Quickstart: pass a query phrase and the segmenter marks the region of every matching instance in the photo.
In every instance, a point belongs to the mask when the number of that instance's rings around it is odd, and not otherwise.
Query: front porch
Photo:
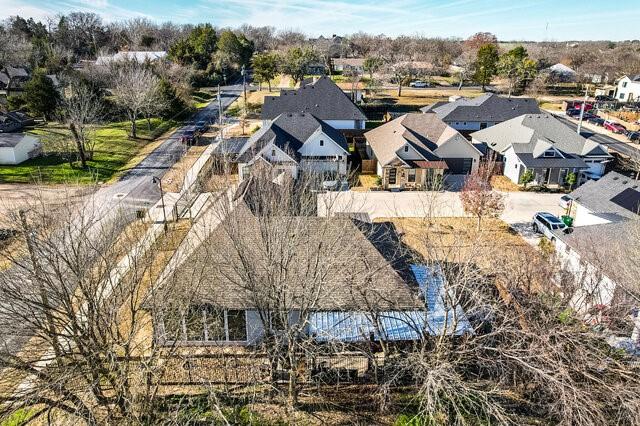
[[[393,165],[382,167],[381,177],[382,179],[382,188],[386,190],[426,190],[438,188],[442,185],[444,172],[447,168],[445,161],[416,161],[406,165]]]

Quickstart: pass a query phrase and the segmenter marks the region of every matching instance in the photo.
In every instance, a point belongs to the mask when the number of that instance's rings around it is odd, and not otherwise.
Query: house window
[[[407,181],[410,183],[415,183],[416,179],[416,170],[414,169],[410,169],[408,170],[408,174]]]
[[[320,140],[319,144],[321,145],[319,146],[324,146],[324,140]]]
[[[271,156],[274,157],[276,156],[276,150],[274,149],[272,149]]]
[[[408,145],[405,145],[404,147],[404,151],[405,153],[408,152],[409,148]]]
[[[176,341],[199,342],[243,342],[247,340],[246,319],[246,313],[242,310],[223,310],[210,305],[192,305],[183,313],[176,310],[171,310],[163,315],[164,340],[169,342]]]
[[[544,152],[544,157],[555,157],[556,155],[555,156],[555,151],[551,150],[548,150]]]
[[[622,85],[623,88],[626,88],[627,86],[627,82],[623,82]]]
[[[619,98],[619,99],[623,99],[625,98],[625,94],[624,93],[620,93]]]

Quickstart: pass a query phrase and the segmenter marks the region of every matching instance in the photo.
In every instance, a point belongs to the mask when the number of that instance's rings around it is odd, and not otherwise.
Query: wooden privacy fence
[[[214,354],[206,354],[171,356],[162,359],[160,366],[161,374],[153,375],[149,374],[147,378],[148,382],[163,386],[208,385],[244,385],[274,383],[287,383],[289,379],[289,369],[282,365],[276,365],[272,369],[267,354]],[[297,382],[309,384],[364,384],[375,383],[384,370],[384,358],[382,354],[369,354],[362,352],[345,352],[343,353],[319,354],[301,356],[296,369]]]
[[[366,160],[364,159],[360,161],[362,162],[361,166],[361,172],[364,174],[374,174],[376,173],[376,169],[377,163],[376,165],[376,160]]]

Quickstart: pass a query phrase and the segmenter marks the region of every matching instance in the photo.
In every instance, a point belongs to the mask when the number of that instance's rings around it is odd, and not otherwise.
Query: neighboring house
[[[498,162],[503,162],[503,174],[518,185],[522,176],[528,169],[535,173],[533,184],[559,186],[565,185],[565,178],[570,171],[579,175],[578,184],[590,178],[598,178],[604,174],[606,163],[613,159],[606,148],[594,141],[584,138],[549,113],[527,114],[471,134],[473,144],[484,144],[489,157],[493,157]]]
[[[21,121],[16,120],[8,114],[0,113],[0,133],[9,133],[16,132],[22,130],[24,126]]]
[[[0,165],[14,165],[19,164],[27,160],[35,157],[41,154],[42,150],[42,145],[36,136],[23,133],[2,133],[0,136]]]
[[[569,194],[571,198],[570,214],[574,219],[573,226],[577,227],[612,223],[632,219],[640,219],[640,182],[616,172],[610,172],[597,181],[589,181]]]
[[[365,58],[333,58],[332,61],[333,66],[333,70],[339,72],[351,71],[355,71],[359,73],[364,73],[364,66]]]
[[[557,63],[546,70],[553,77],[558,81],[567,82],[575,82],[577,74],[575,70],[561,63]]]
[[[451,102],[440,102],[421,108],[422,113],[433,112],[447,124],[457,130],[464,131],[472,131],[481,130],[525,114],[537,114],[541,112],[536,100],[531,98],[508,98],[499,96],[495,94],[488,93],[472,99],[460,98]]]
[[[620,102],[640,102],[640,73],[635,75],[625,76],[619,79],[617,82],[615,93],[615,98]]]
[[[445,280],[437,268],[417,264],[412,269],[418,286],[408,284],[367,238],[356,222],[346,218],[292,217],[286,220],[296,220],[296,239],[307,242],[309,249],[302,245],[288,259],[290,283],[279,288],[278,295],[252,292],[240,269],[229,265],[239,265],[247,254],[241,247],[252,247],[259,251],[271,244],[258,218],[241,198],[228,216],[185,255],[185,260],[173,268],[165,282],[161,282],[156,294],[164,294],[160,289],[188,289],[188,293],[168,290],[172,298],[184,297],[188,300],[165,300],[163,312],[153,311],[154,303],[148,303],[153,318],[154,334],[159,345],[179,345],[184,349],[191,347],[199,351],[213,351],[232,346],[236,348],[259,345],[268,330],[278,334],[278,325],[274,315],[268,309],[275,299],[285,300],[290,324],[299,324],[302,332],[319,343],[330,341],[342,342],[401,341],[417,340],[430,335],[458,335],[474,332],[460,305],[452,306],[445,289]],[[303,280],[304,266],[317,262],[324,264],[321,287]],[[319,238],[339,239],[348,242],[330,253],[318,252]],[[258,268],[256,274],[266,273]],[[231,236],[228,229],[236,230]]]
[[[326,67],[324,63],[319,62],[315,62],[310,64],[307,66],[307,73],[311,75],[326,75]]]
[[[616,92],[617,86],[611,85],[605,85],[603,86],[595,89],[594,96],[609,96],[613,98],[615,98],[615,94]]]
[[[348,147],[343,134],[325,122],[308,113],[283,113],[256,132],[241,149],[237,160],[240,181],[244,179],[250,174],[251,168],[258,166],[265,166],[270,167],[277,171],[285,171],[294,178],[298,177],[301,172],[308,173],[318,173],[330,178],[344,177],[347,173],[347,158],[349,154]]]
[[[150,62],[154,62],[163,59],[167,57],[167,51],[123,51],[112,55],[100,56],[96,59],[95,65],[100,66],[107,66],[111,64],[126,60],[135,61],[139,63]]]
[[[360,130],[365,128],[366,117],[362,112],[351,100],[330,78],[323,76],[313,83],[307,84],[296,90],[282,90],[279,96],[265,96],[261,117],[265,126],[268,121],[286,113],[305,113],[310,114],[334,128],[342,130]]]
[[[0,71],[0,90],[8,96],[11,95],[11,92],[22,91],[25,84],[29,81],[30,75],[26,69],[18,67],[7,66],[4,70]]]
[[[382,185],[385,189],[408,188],[424,188],[440,179],[445,172],[451,174],[469,174],[478,168],[481,152],[457,131],[445,123],[435,113],[409,113],[365,133],[368,155],[377,161],[377,173],[382,179]]]

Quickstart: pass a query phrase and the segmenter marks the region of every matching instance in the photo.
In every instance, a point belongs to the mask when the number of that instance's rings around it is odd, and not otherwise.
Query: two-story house
[[[328,77],[324,76],[311,83],[305,84],[298,89],[290,90],[282,90],[279,96],[271,96],[265,97],[261,115],[264,125],[283,114],[290,113],[303,113],[310,114],[335,129],[342,130],[364,130],[366,117],[362,112],[352,101],[349,96]]]
[[[617,81],[615,93],[615,99],[621,102],[640,102],[640,74],[635,74],[637,75],[624,76]]]
[[[272,168],[276,171],[284,171],[295,179],[302,173],[316,173],[332,179],[345,176],[347,172],[348,147],[344,135],[324,121],[308,113],[284,113],[269,122],[256,133],[250,137],[239,153],[237,161],[238,165],[239,179],[243,180],[249,175],[252,168],[259,164]]]
[[[447,124],[457,130],[464,132],[481,130],[525,114],[537,114],[541,112],[536,100],[531,98],[509,98],[487,93],[472,99],[460,98],[452,102],[438,102],[422,108],[423,113],[432,112]]]

